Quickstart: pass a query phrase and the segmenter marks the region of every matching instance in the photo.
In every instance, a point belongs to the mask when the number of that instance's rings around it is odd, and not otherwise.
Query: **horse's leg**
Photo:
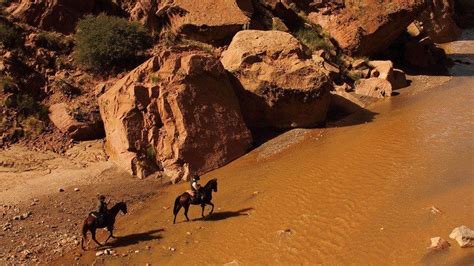
[[[188,215],[189,206],[191,205],[187,204],[184,206],[185,211],[184,214],[188,222],[189,221],[191,220],[189,218]]]
[[[92,237],[92,238],[97,245],[102,246],[102,244],[101,244],[97,241],[95,236],[96,232],[96,228],[93,228],[89,231],[91,231]]]
[[[178,204],[176,208],[175,206],[174,215],[174,219],[173,224],[177,223],[176,222],[176,219],[177,215],[179,212],[182,206],[180,206],[182,205],[178,203],[179,205]]]
[[[211,202],[207,203],[212,206],[212,208],[209,214],[210,216],[213,212],[214,208],[214,204]]]
[[[201,204],[202,209],[202,213],[201,214],[204,219],[204,216],[205,204]]]
[[[109,230],[109,235],[105,242],[104,241],[104,246],[110,238],[116,238],[113,236],[113,232],[114,228],[113,226],[108,226],[110,227],[107,227],[108,232]]]

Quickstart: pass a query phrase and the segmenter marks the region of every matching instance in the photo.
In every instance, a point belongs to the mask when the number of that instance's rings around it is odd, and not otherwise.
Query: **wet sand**
[[[474,65],[463,65],[454,67],[453,77],[412,77],[412,86],[399,91],[399,95],[378,103],[335,124],[328,128],[290,131],[266,143],[245,156],[222,168],[205,175],[202,182],[217,176],[220,187],[213,201],[216,205],[215,213],[207,219],[200,219],[200,207],[193,206],[190,211],[191,222],[185,222],[182,211],[178,216],[178,223],[173,226],[171,210],[175,197],[187,188],[186,184],[169,187],[139,210],[119,218],[117,228],[117,238],[108,246],[114,249],[117,255],[96,257],[94,251],[73,253],[59,259],[55,264],[87,264],[94,263],[116,265],[131,264],[138,265],[147,263],[176,265],[221,264],[235,261],[243,265],[264,264],[293,264],[432,265],[474,265],[474,249],[462,249],[448,236],[453,228],[462,225],[474,228],[474,136],[473,101]],[[448,251],[435,252],[427,250],[431,237],[440,236],[448,240],[452,246]],[[455,56],[466,60],[474,60],[472,49]],[[442,211],[436,214],[431,211],[432,206]],[[450,53],[457,51],[454,43]]]

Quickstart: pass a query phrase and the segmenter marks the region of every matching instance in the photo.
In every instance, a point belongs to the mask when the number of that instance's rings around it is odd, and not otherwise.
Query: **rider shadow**
[[[157,229],[155,230],[151,230],[146,232],[134,234],[132,234],[125,236],[118,236],[112,241],[108,243],[105,247],[110,248],[124,247],[127,246],[137,244],[144,241],[149,241],[153,240],[160,239],[163,237],[159,235],[157,235],[157,233],[165,231],[164,229]]]
[[[236,211],[231,211],[215,212],[212,214],[203,218],[198,218],[193,220],[197,221],[199,220],[208,221],[218,221],[223,220],[234,217],[243,216],[249,215],[249,211],[251,211],[255,209],[251,207],[247,208],[246,208]]]

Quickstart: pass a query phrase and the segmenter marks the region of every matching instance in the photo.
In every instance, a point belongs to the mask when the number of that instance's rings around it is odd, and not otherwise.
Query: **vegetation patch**
[[[4,46],[4,47],[11,48],[20,47],[23,42],[21,33],[14,27],[13,26],[6,23],[0,21],[0,44]]]
[[[96,17],[88,16],[78,22],[75,35],[76,45],[74,49],[76,62],[88,70],[98,73],[103,73],[112,72],[135,65],[140,58],[144,56],[145,50],[153,45],[151,37],[144,27],[137,22],[130,22],[125,19],[102,14]]]
[[[294,32],[294,35],[298,40],[312,51],[320,50],[324,50],[328,51],[336,49],[335,48],[330,41],[321,34],[319,32],[318,28],[314,27],[303,27]]]
[[[67,48],[67,43],[66,43],[64,38],[58,34],[49,32],[40,32],[37,37],[37,43],[39,47],[42,47],[51,50],[62,50],[66,48]]]

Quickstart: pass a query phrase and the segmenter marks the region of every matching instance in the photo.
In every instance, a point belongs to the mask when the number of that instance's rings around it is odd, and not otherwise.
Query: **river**
[[[452,57],[472,64],[457,64],[452,70],[452,77],[410,77],[413,85],[399,91],[399,95],[386,99],[327,128],[290,131],[264,144],[245,156],[222,168],[205,175],[203,183],[212,177],[218,177],[219,189],[215,196],[216,211],[210,219],[185,222],[181,212],[178,217],[179,224],[172,225],[171,205],[176,195],[185,189],[186,184],[170,187],[143,209],[130,216],[118,219],[117,236],[124,236],[113,245],[117,253],[126,255],[114,257],[100,257],[97,262],[109,264],[221,264],[235,261],[241,264],[315,264],[404,265],[408,264],[463,265],[474,264],[474,249],[462,249],[448,237],[453,228],[462,225],[474,228],[474,121],[473,117],[474,97],[474,36],[472,31],[464,33],[464,39],[446,46]],[[437,236],[449,240],[452,246],[448,251],[435,252],[428,250],[430,238]],[[79,257],[79,263],[90,263],[97,259],[93,251]],[[199,218],[200,208],[192,207],[190,217]],[[71,256],[67,256],[56,263],[70,262]]]

